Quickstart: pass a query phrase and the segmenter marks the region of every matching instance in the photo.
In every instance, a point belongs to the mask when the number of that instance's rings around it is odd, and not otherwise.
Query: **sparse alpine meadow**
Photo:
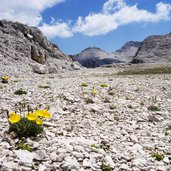
[[[129,74],[125,72],[121,72],[124,68],[97,68],[95,69],[84,69],[77,71],[66,71],[55,74],[40,75],[36,74],[28,75],[22,73],[16,77],[7,73],[4,75],[0,84],[0,153],[0,170],[5,171],[19,170],[46,171],[123,171],[170,171],[171,167],[171,74],[167,72],[162,74],[150,73],[151,71],[144,73]],[[21,113],[28,113],[25,118],[27,127],[22,123],[23,129],[17,127],[21,126]],[[25,134],[28,136],[23,136],[20,134],[22,130],[28,130],[32,129],[33,134]],[[28,126],[30,123],[36,127],[41,127],[41,131],[35,132],[36,130]],[[42,111],[45,111],[48,116],[43,119]],[[15,130],[9,129],[15,125]],[[34,117],[39,118],[38,122]],[[40,115],[35,115],[37,111]]]

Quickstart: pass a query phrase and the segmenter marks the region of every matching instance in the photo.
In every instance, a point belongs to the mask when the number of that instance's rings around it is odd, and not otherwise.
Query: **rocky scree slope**
[[[106,65],[116,63],[126,63],[131,61],[141,43],[139,42],[138,42],[131,41],[126,43],[120,49],[114,52],[110,53],[108,53],[99,48],[93,47],[91,47],[87,48],[80,53],[76,55],[70,56],[72,57],[74,61],[78,61],[81,65],[88,68],[92,68],[99,67],[103,65]]]
[[[168,35],[158,35],[150,36],[144,40],[136,53],[134,59],[133,57],[132,63],[166,63],[171,62],[171,34],[166,34]]]
[[[159,75],[148,75],[120,76],[116,75],[117,68],[104,68],[102,69],[90,69],[86,70],[61,72],[50,75],[38,75],[34,74],[34,76],[22,75],[17,78],[11,77],[8,84],[0,83],[1,88],[0,95],[1,98],[0,103],[0,170],[5,171],[17,170],[46,171],[70,171],[131,171],[170,171],[171,165],[171,148],[170,144],[171,140],[171,74]],[[28,103],[33,110],[39,106],[43,109],[48,107],[52,117],[48,122],[44,123],[44,134],[39,136],[35,139],[29,138],[23,139],[25,143],[29,144],[33,149],[32,153],[21,149],[16,151],[17,143],[21,142],[18,138],[13,139],[6,132],[8,129],[8,121],[4,111],[7,109],[13,111],[17,102],[22,102],[23,100]],[[20,87],[29,92],[25,95],[19,96],[13,93]],[[151,154],[162,155],[164,158],[159,161]],[[151,105],[156,106],[160,110],[153,111],[148,109]],[[91,95],[94,88],[98,91],[96,95]],[[101,87],[102,82],[108,84],[108,87]],[[83,87],[81,83],[87,83],[88,87]],[[48,85],[47,89],[40,85]]]
[[[46,37],[44,37],[42,33],[39,29],[34,27],[30,27],[21,23],[16,22],[12,22],[4,20],[0,20],[0,67],[4,73],[8,69],[9,72],[9,66],[11,69],[11,74],[19,72],[32,72],[32,68],[35,72],[42,73],[53,73],[60,69],[71,69],[74,65],[69,57],[59,50],[58,46],[48,41]]]

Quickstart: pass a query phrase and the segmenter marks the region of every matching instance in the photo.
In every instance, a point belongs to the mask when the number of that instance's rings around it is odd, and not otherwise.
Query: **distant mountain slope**
[[[116,52],[108,53],[99,48],[94,47],[90,47],[84,50],[80,53],[76,55],[73,55],[72,57],[74,61],[78,61],[81,65],[85,67],[90,68],[101,67],[99,66],[115,63],[121,63],[130,62],[135,54],[137,50],[140,45],[140,42],[135,42],[132,41],[128,42],[118,50]]]
[[[132,61],[132,63],[170,63],[171,61],[171,35],[169,34],[167,35],[156,35],[147,37],[142,43],[137,52],[135,56]]]
[[[43,36],[42,32],[38,29],[34,27],[28,27],[28,26],[21,23],[16,22],[12,22],[4,20],[0,20],[0,65],[1,73],[8,71],[12,74],[20,71],[23,72],[32,72],[32,68],[36,69],[37,67],[37,71],[41,68],[42,68],[42,72],[46,73],[50,73],[55,72],[60,69],[64,68],[68,69],[72,68],[72,62],[71,58],[59,50],[58,46],[50,42]]]
[[[130,42],[126,42],[119,50],[116,50],[116,51],[112,53],[113,58],[115,58],[124,62],[131,62],[133,58],[141,44],[141,42],[133,41],[128,41]]]
[[[77,61],[83,66],[89,68],[93,68],[98,67],[105,64],[118,63],[122,62],[119,60],[115,60],[117,59],[112,58],[110,54],[100,49],[101,48],[91,47],[93,48],[88,48],[82,51],[81,53],[74,56],[73,55],[73,60],[76,61]]]

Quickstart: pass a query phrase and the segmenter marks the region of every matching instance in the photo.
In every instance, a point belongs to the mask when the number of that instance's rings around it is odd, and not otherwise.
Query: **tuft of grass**
[[[113,110],[116,109],[116,106],[112,104],[110,106],[109,104],[109,109]]]
[[[108,93],[109,95],[113,96],[115,93],[111,90],[109,90]]]
[[[160,110],[158,106],[152,105],[150,105],[147,109],[150,111],[159,111]]]
[[[167,136],[169,135],[169,132],[165,131],[164,135],[165,133],[165,136]]]
[[[116,74],[118,75],[135,75],[150,74],[170,74],[171,72],[171,67],[156,67],[158,68],[153,68],[138,70],[131,70],[121,71]]]
[[[37,87],[45,89],[52,88],[50,86],[46,85],[40,85]]]
[[[16,148],[17,150],[21,149],[22,150],[26,150],[32,152],[33,150],[32,146],[23,142],[24,141],[19,141],[19,143],[18,143]]]
[[[102,163],[101,168],[102,171],[113,171],[113,168],[111,166],[104,163]]]
[[[108,84],[104,83],[103,83],[99,85],[103,88],[110,86]]]
[[[142,100],[140,103],[141,106],[144,106],[144,102]]]
[[[88,84],[86,83],[82,83],[81,86],[84,87],[88,87]]]
[[[87,104],[93,104],[94,103],[93,99],[89,98],[86,98],[85,101]]]
[[[25,94],[26,96],[27,92],[28,91],[26,91],[21,88],[17,90],[13,93],[16,95],[21,95]]]
[[[105,98],[104,101],[104,103],[110,103],[110,100],[107,98]]]
[[[152,157],[159,161],[160,161],[164,159],[164,155],[162,154],[157,153],[154,153],[150,156]]]
[[[131,105],[126,106],[130,109],[133,109],[133,106]]]
[[[91,147],[97,149],[101,148],[100,147],[100,146],[96,144],[92,144]]]

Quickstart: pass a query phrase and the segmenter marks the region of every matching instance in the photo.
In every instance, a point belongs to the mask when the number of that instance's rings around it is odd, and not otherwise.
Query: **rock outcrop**
[[[171,62],[171,34],[167,34],[169,35],[158,35],[150,36],[144,40],[136,53],[134,59],[133,57],[132,63],[166,63]]]
[[[103,65],[107,65],[115,63],[115,64],[122,63],[126,63],[131,62],[137,50],[141,43],[139,42],[135,42],[131,41],[129,42],[128,42],[118,50],[114,52],[110,53],[108,53],[104,51],[99,48],[94,47],[85,49],[80,53],[76,55],[73,55],[72,57],[74,61],[78,61],[81,65],[88,68],[92,68],[99,67]]]
[[[41,67],[42,68],[44,64],[47,67],[47,73],[49,73],[53,71],[56,71],[63,68],[68,69],[72,69],[72,65],[71,67],[72,62],[71,58],[59,50],[58,46],[48,41],[46,37],[44,37],[41,31],[37,28],[33,27],[29,27],[26,25],[16,22],[12,22],[4,20],[0,20],[0,25],[0,68],[4,70],[5,73],[6,67],[12,67],[11,71],[12,74],[14,70],[20,72],[18,71],[25,72],[32,72],[32,66],[39,64],[43,64]]]

